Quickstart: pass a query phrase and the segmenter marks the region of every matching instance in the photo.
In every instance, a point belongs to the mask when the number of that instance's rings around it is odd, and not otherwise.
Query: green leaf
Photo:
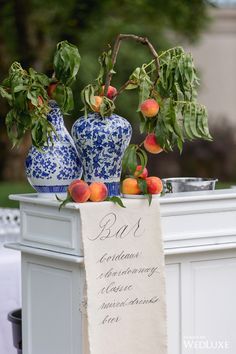
[[[122,160],[122,174],[125,175],[126,171],[128,171],[133,175],[136,169],[138,163],[137,162],[137,153],[136,155],[137,149],[137,145],[133,144],[130,144],[126,150],[124,156]]]
[[[100,113],[102,117],[110,117],[115,109],[115,105],[113,101],[108,98],[109,97],[104,96],[103,99],[102,103],[100,107]]]
[[[147,188],[147,184],[146,180],[141,178],[137,178],[138,185],[142,193],[142,194],[147,195],[148,193]]]
[[[152,194],[148,193],[147,195],[149,206],[151,205],[152,201]]]
[[[197,106],[193,104],[192,106],[191,104],[192,108],[192,112],[190,120],[190,127],[192,134],[194,137],[195,138],[202,138],[202,134],[200,134],[197,128],[197,122],[198,108]]]
[[[14,93],[17,93],[21,91],[26,91],[28,88],[28,86],[24,85],[17,85],[19,86],[15,86],[13,90]]]
[[[100,68],[98,76],[96,79],[97,83],[98,81],[99,86],[101,86],[104,84],[106,75],[109,73],[115,74],[115,71],[113,70],[112,57],[112,51],[110,50],[107,52],[103,52],[99,59]]]
[[[65,199],[63,200],[61,199],[56,195],[57,202],[58,200],[60,203],[59,208],[59,212],[63,206],[64,208],[68,203],[73,202],[74,202],[71,196],[67,190],[67,195]]]
[[[8,136],[13,145],[14,147],[18,141],[17,136],[18,138],[18,135],[16,125],[16,114],[15,110],[11,109],[7,114],[5,119],[7,130]]]
[[[55,53],[53,62],[55,74],[56,78],[63,84],[67,86],[71,86],[71,85],[75,80],[79,70],[81,58],[78,49],[75,45],[73,45],[67,41],[63,41],[59,43],[58,42],[56,53]]]
[[[139,88],[139,102],[138,111],[140,111],[140,106],[145,100],[149,98],[150,94],[151,87],[150,83],[145,80],[141,82]]]
[[[114,203],[114,204],[118,204],[120,207],[125,208],[126,208],[124,204],[123,203],[121,198],[117,196],[110,196],[112,197],[108,197],[107,196],[106,201],[110,201]]]
[[[130,74],[129,80],[137,83],[138,85],[140,81],[140,74],[141,68],[137,67],[131,75]]]
[[[85,115],[86,116],[87,115],[87,111],[93,111],[93,107],[95,104],[95,95],[98,95],[100,88],[97,84],[88,84],[81,92],[81,99],[84,105]],[[103,103],[101,106],[101,111],[103,112],[100,112],[102,116],[110,116],[114,110],[115,108],[114,102],[110,100],[107,97],[103,97]]]
[[[63,112],[68,112],[72,111],[74,107],[74,103],[72,90],[69,86],[65,87],[65,95],[64,104],[62,108]]]
[[[140,129],[140,133],[143,134],[144,132],[148,132],[148,131],[146,127],[146,119],[140,111],[139,113],[140,119],[140,123],[139,127]]]
[[[162,148],[165,148],[166,144],[166,140],[167,136],[166,132],[164,131],[164,127],[162,122],[160,119],[158,123],[156,126],[154,131],[157,141]]]
[[[183,114],[184,120],[184,128],[186,137],[188,140],[192,140],[194,139],[194,135],[193,134],[190,126],[192,121],[192,119],[191,115],[193,114],[191,105],[186,105],[184,108]]]
[[[129,151],[128,161],[127,166],[128,169],[133,175],[135,171],[137,166],[137,160],[136,149],[136,145],[132,145]]]
[[[0,94],[2,97],[7,99],[9,104],[11,105],[12,101],[12,97],[11,92],[10,94],[7,90],[7,88],[5,88],[2,86],[0,86]]]
[[[201,106],[198,112],[197,119],[197,124],[198,130],[202,133],[202,137],[203,137],[208,140],[212,140],[212,138],[209,132],[208,123],[208,117],[206,108],[203,106]]]
[[[126,87],[125,90],[132,90],[138,88],[138,84],[133,83],[129,83]]]
[[[122,161],[122,172],[124,172],[125,173],[128,168],[128,164],[129,154],[130,149],[132,145],[129,145],[126,149],[124,153],[124,155]]]
[[[138,176],[142,174],[143,171],[147,164],[147,155],[145,151],[143,149],[139,148],[137,151],[137,156],[139,160],[141,167],[142,165],[142,170],[140,171],[139,172]]]

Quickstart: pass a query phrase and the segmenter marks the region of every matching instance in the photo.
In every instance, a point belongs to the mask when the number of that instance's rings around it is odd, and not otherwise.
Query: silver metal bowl
[[[166,193],[174,193],[187,192],[200,191],[209,190],[213,190],[215,189],[215,185],[218,180],[218,179],[199,178],[191,177],[179,177],[177,178],[168,178],[162,179],[163,185],[163,192]]]

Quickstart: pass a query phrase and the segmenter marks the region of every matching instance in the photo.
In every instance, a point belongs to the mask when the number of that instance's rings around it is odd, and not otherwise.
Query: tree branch
[[[124,91],[129,84],[133,84],[134,82],[133,80],[129,80],[125,82],[120,88],[115,95],[114,94],[113,101],[114,101],[120,93]]]
[[[120,47],[121,41],[124,40],[130,39],[140,43],[144,45],[148,46],[149,49],[151,53],[154,58],[156,66],[157,76],[155,83],[157,82],[159,75],[160,66],[158,54],[157,53],[153,46],[146,37],[141,37],[136,35],[130,34],[119,34],[116,39],[113,49],[112,54],[112,69],[113,69],[116,63],[117,57]],[[113,75],[111,70],[107,73],[105,83],[105,88],[104,93],[106,97],[108,90],[109,86]]]

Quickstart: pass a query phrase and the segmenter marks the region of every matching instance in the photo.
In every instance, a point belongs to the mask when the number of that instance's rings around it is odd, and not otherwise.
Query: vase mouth
[[[60,108],[58,104],[55,100],[50,99],[48,102],[50,107],[53,108]]]
[[[117,117],[125,119],[121,116],[115,113],[113,113],[109,116],[104,116],[104,117],[98,112],[90,112],[86,115],[81,116],[77,119],[79,120],[82,119],[86,119],[91,117],[92,119],[92,117],[102,119],[100,120],[105,120],[109,119],[113,117]]]

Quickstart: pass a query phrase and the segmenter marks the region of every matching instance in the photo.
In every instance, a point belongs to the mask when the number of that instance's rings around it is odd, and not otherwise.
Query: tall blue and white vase
[[[110,117],[103,118],[97,113],[91,113],[86,117],[81,117],[75,122],[72,128],[72,135],[83,166],[84,174],[84,180],[88,183],[100,181],[105,183],[108,189],[108,196],[118,196],[120,193],[120,183],[122,159],[125,151],[129,144],[132,133],[132,129],[130,123],[125,119],[113,113]]]
[[[69,185],[73,180],[81,178],[82,174],[82,166],[73,140],[64,125],[63,116],[56,102],[54,101],[50,101],[51,110],[48,115],[47,118],[55,128],[56,134],[53,133],[53,145],[50,141],[48,146],[44,146],[40,152],[36,147],[32,146],[30,149],[25,162],[26,170],[26,175],[30,183],[37,192],[43,197],[55,198],[55,193],[59,196],[63,196],[67,193],[67,189]]]

